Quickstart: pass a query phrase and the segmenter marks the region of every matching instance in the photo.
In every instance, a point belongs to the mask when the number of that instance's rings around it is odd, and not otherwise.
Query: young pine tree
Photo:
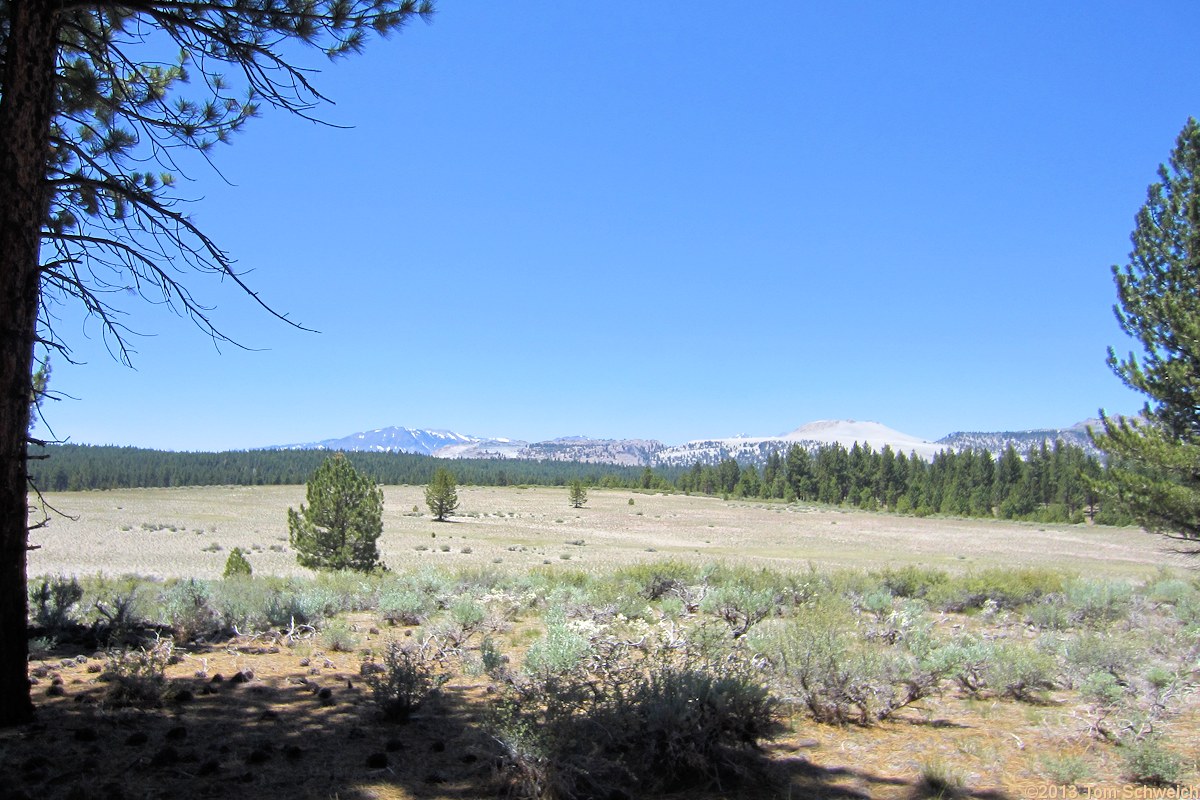
[[[370,477],[358,472],[341,452],[324,461],[307,484],[307,506],[301,505],[299,512],[288,508],[289,543],[297,552],[299,565],[315,569],[371,571],[381,566],[377,545],[377,541],[382,532],[383,493]]]
[[[574,508],[581,508],[587,501],[587,491],[581,480],[576,479],[570,483],[568,492],[570,505]]]
[[[426,502],[436,521],[443,521],[454,512],[458,505],[455,479],[452,473],[443,468],[439,468],[426,488],[425,492]]]
[[[224,569],[223,578],[251,577],[252,573],[252,566],[246,557],[246,553],[239,547],[234,547],[231,551],[228,557]]]

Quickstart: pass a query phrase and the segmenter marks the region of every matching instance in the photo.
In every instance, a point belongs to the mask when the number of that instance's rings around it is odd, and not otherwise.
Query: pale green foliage
[[[591,653],[592,647],[588,638],[562,624],[553,624],[548,626],[545,635],[533,643],[528,650],[525,659],[524,668],[527,673],[545,680],[570,674],[576,670]]]
[[[443,521],[457,509],[458,503],[455,478],[452,473],[443,468],[439,468],[426,488],[425,493],[426,502],[436,521]]]
[[[450,677],[447,673],[436,674],[429,662],[416,647],[402,645],[395,641],[389,641],[384,652],[382,664],[371,662],[364,663],[362,673],[371,689],[375,703],[387,719],[398,721],[404,720],[423,703]]]
[[[29,592],[29,602],[30,614],[34,624],[50,633],[62,631],[73,621],[75,608],[83,598],[84,590],[75,577],[63,577],[51,578],[47,577],[32,585]]]
[[[1178,784],[1183,772],[1183,759],[1172,751],[1163,746],[1161,737],[1150,737],[1132,745],[1126,756],[1125,763],[1126,776],[1135,783],[1154,786],[1172,786]]]
[[[870,724],[887,718],[900,709],[936,691],[942,677],[952,671],[957,659],[946,658],[945,649],[930,636],[928,629],[903,613],[888,621],[884,629],[865,626],[847,602],[828,595],[800,610],[795,617],[765,622],[752,628],[749,637],[751,645],[768,660],[777,681],[805,706],[816,722]]]
[[[167,694],[168,685],[165,675],[165,668],[172,662],[174,653],[173,642],[169,639],[160,639],[153,647],[136,650],[110,652],[107,667],[101,678],[108,686],[101,700],[103,706],[111,708],[149,708],[161,706]]]
[[[301,566],[317,569],[370,571],[381,566],[376,542],[382,532],[383,493],[369,477],[358,472],[344,455],[340,453],[327,459],[308,482],[307,491],[308,506],[301,505],[299,512],[288,509],[289,540]]]

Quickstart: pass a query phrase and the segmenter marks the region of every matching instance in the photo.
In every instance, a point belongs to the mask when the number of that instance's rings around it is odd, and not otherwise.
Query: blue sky
[[[983,3],[800,2],[608,4],[538,0],[515,5],[442,0],[434,20],[323,68],[314,83],[334,101],[321,115],[345,130],[269,112],[212,157],[225,179],[200,166],[190,170],[194,218],[235,256],[265,300],[321,334],[299,332],[260,312],[231,286],[197,278],[191,284],[227,333],[256,350],[220,347],[160,308],[131,304],[130,325],[151,335],[135,341],[134,371],[109,358],[93,324],[66,312],[58,327],[84,365],[54,361],[53,388],[74,398],[46,405],[54,433],[75,442],[177,449],[233,449],[320,439],[393,424],[535,440],[565,435],[655,438],[671,443],[709,436],[778,434],[818,418],[866,418],[927,439],[955,431],[1067,426],[1105,409],[1128,413],[1142,404],[1105,366],[1106,346],[1129,349],[1112,316],[1111,264],[1125,262],[1134,215],[1188,115],[1198,115],[1200,5],[1193,2]]]

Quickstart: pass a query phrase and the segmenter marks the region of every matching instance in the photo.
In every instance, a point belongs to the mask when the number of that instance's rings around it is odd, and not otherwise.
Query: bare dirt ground
[[[703,562],[741,562],[778,569],[874,568],[918,564],[956,571],[994,567],[1054,567],[1093,577],[1147,578],[1161,567],[1189,568],[1189,559],[1173,552],[1169,540],[1131,529],[910,517],[807,506],[678,495],[652,495],[621,491],[591,491],[583,509],[569,508],[566,489],[459,487],[459,513],[448,523],[434,523],[425,507],[423,487],[385,487],[384,533],[379,544],[386,565],[399,570],[430,564],[451,568],[494,568],[513,572],[549,564],[591,570],[666,558]],[[50,504],[73,519],[55,516],[47,528],[33,532],[30,540],[41,548],[30,553],[29,575],[124,573],[164,577],[219,577],[232,547],[246,549],[256,574],[306,574],[287,546],[286,510],[304,503],[304,486],[279,487],[213,487],[49,494]]]

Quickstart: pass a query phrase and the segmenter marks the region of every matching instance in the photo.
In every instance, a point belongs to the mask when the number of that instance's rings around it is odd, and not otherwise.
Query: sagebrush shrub
[[[950,672],[954,662],[940,657],[941,643],[933,639],[926,629],[915,627],[911,621],[898,620],[888,635],[868,636],[869,631],[860,626],[851,608],[839,599],[829,598],[792,618],[763,623],[752,632],[750,644],[767,659],[778,682],[803,704],[815,721],[836,724],[853,723],[867,725],[886,719],[898,710],[936,691],[943,676]]]
[[[165,675],[165,669],[172,660],[174,645],[171,639],[160,639],[152,647],[135,650],[110,652],[106,669],[100,677],[109,684],[100,703],[108,708],[155,708],[161,706],[167,695],[168,685]]]
[[[210,604],[211,592],[208,583],[192,578],[169,583],[160,594],[158,600],[163,622],[171,627],[176,638],[184,642],[213,633],[220,625],[217,614]]]
[[[518,796],[545,798],[604,798],[614,796],[641,796],[722,785],[729,780],[756,775],[760,764],[754,757],[758,740],[775,727],[776,702],[743,659],[728,650],[721,669],[710,668],[689,654],[689,648],[677,635],[669,643],[650,634],[638,646],[610,635],[599,635],[594,640],[561,626],[532,648],[533,664],[526,658],[526,680],[510,684],[489,725],[508,753],[508,775]]]
[[[1162,737],[1149,737],[1131,745],[1125,759],[1125,776],[1134,783],[1153,786],[1173,786],[1179,784],[1183,771],[1183,760],[1176,754],[1163,746]]]
[[[446,673],[438,674],[415,646],[406,646],[394,641],[388,641],[379,668],[371,669],[364,663],[362,672],[372,691],[374,702],[387,719],[398,721],[406,719],[418,708],[450,677]]]
[[[29,607],[33,625],[52,633],[61,632],[74,622],[74,610],[84,596],[84,591],[76,577],[46,577],[37,582],[31,582],[29,588]]]
[[[434,604],[429,596],[408,587],[399,587],[383,591],[379,600],[379,612],[383,619],[391,623],[413,626],[422,624],[434,609]]]

